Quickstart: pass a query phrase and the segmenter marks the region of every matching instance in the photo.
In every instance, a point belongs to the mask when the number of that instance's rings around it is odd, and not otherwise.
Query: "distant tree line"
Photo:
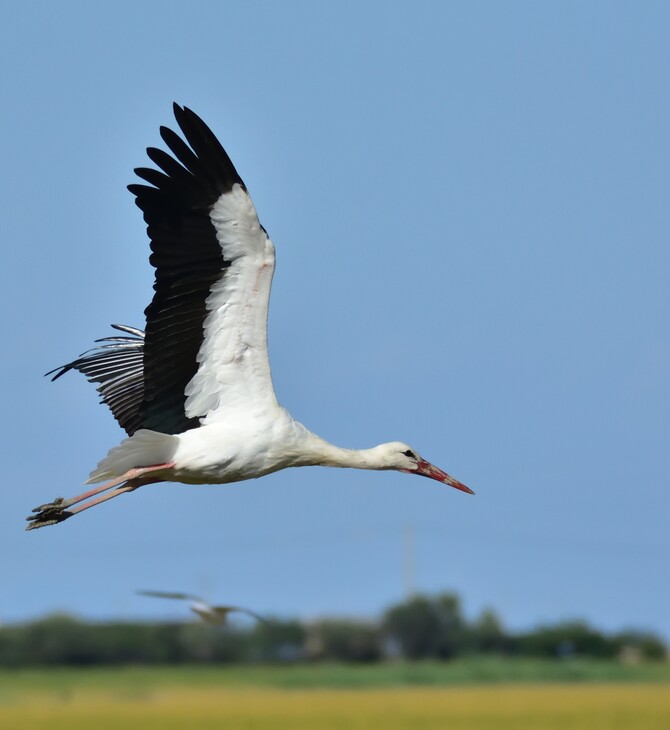
[[[583,657],[632,660],[658,660],[666,658],[666,645],[652,633],[634,631],[606,634],[581,621],[572,621],[537,627],[532,631],[516,633],[507,631],[493,610],[485,610],[476,620],[468,621],[463,615],[459,598],[450,592],[434,596],[419,595],[391,607],[376,621],[329,619],[306,623],[295,620],[275,620],[244,627],[238,625],[214,626],[199,622],[125,622],[91,623],[66,615],[53,615],[33,622],[0,627],[0,667],[18,667],[25,666],[282,662],[311,661],[374,662],[397,658],[450,660],[459,657],[490,654],[524,657],[550,658]]]

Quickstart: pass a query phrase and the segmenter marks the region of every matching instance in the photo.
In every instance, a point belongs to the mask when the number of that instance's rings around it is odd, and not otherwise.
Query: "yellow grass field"
[[[153,728],[164,730],[400,730],[667,730],[670,726],[670,687],[666,684],[566,684],[472,687],[353,689],[291,689],[216,687],[125,687],[78,689],[58,692],[26,689],[17,694],[0,692],[0,728],[8,730],[149,730]]]

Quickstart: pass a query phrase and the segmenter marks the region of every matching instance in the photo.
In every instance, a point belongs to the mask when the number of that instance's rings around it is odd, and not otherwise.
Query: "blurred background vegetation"
[[[378,620],[360,620],[345,618],[327,618],[308,622],[274,618],[265,623],[232,623],[221,626],[208,625],[197,620],[180,622],[88,622],[62,613],[27,623],[0,626],[0,667],[76,666],[145,664],[229,664],[324,662],[375,663],[399,659],[448,661],[473,656],[500,656],[548,659],[587,658],[619,661],[628,664],[667,659],[667,648],[660,638],[648,632],[634,630],[606,633],[578,620],[539,626],[529,632],[508,631],[494,611],[489,609],[473,620],[464,618],[459,597],[451,592],[437,595],[417,595],[390,607]]]

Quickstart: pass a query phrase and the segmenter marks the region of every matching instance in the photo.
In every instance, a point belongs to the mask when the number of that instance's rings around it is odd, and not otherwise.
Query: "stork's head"
[[[379,460],[379,469],[391,469],[410,474],[414,474],[430,478],[449,485],[459,490],[471,494],[475,494],[472,490],[423,458],[411,447],[401,442],[392,442],[380,445],[374,450],[378,452]]]

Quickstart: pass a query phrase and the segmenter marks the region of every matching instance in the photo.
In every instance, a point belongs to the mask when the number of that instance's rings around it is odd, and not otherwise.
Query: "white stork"
[[[285,468],[315,465],[398,471],[429,477],[471,494],[472,490],[419,456],[413,448],[397,441],[362,450],[341,449],[321,439],[291,417],[277,401],[272,384],[267,349],[267,314],[275,260],[274,246],[258,218],[247,189],[217,138],[193,111],[174,104],[174,115],[184,138],[162,126],[159,133],[172,154],[156,148],[147,148],[148,156],[160,170],[139,167],[134,172],[147,183],[128,186],[144,216],[152,252],[149,260],[155,268],[154,296],[146,311],[146,332],[119,324],[113,326],[125,334],[100,340],[105,343],[52,372],[54,380],[73,368],[96,384],[103,400],[129,436],[107,454],[90,475],[88,484],[104,483],[71,499],[58,498],[33,510],[27,530],[55,524],[98,504],[151,483],[169,481],[191,484],[219,484],[260,477]]]
[[[249,609],[243,607],[228,605],[212,605],[200,597],[188,593],[156,591],[150,590],[141,590],[136,593],[145,596],[189,601],[189,608],[207,623],[221,625],[225,624],[228,618],[231,613],[242,613],[247,615],[259,622],[269,624],[268,620]]]

